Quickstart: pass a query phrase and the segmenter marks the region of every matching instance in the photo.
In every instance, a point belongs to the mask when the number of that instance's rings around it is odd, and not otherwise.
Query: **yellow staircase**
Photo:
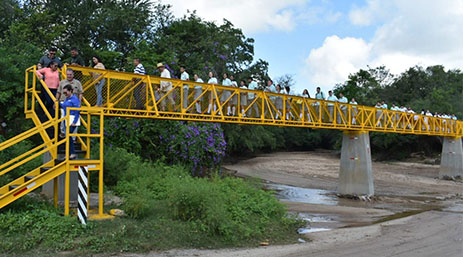
[[[37,79],[35,66],[26,69],[25,98],[25,116],[34,122],[35,127],[0,144],[0,151],[6,150],[14,145],[37,135],[41,137],[43,143],[7,162],[0,165],[0,176],[11,174],[14,170],[47,153],[51,156],[50,161],[31,169],[28,173],[18,177],[0,188],[0,209],[53,179],[55,192],[53,203],[57,204],[57,177],[65,173],[65,203],[64,214],[69,215],[69,174],[80,166],[87,166],[90,171],[99,171],[99,215],[103,215],[103,154],[104,116],[134,118],[164,119],[203,122],[216,122],[240,124],[265,125],[358,131],[367,131],[453,137],[463,137],[463,122],[449,119],[445,119],[383,109],[366,106],[341,103],[240,88],[162,78],[154,76],[81,67],[71,67],[75,73],[75,78],[81,81],[84,89],[84,97],[81,109],[81,125],[78,133],[72,134],[67,133],[63,139],[59,140],[58,133],[60,123],[69,118],[69,113],[60,119],[56,109],[54,114],[49,112],[40,97],[40,90],[44,90],[52,99],[56,99],[42,81]],[[74,135],[81,146],[83,159],[69,160],[69,137]],[[95,87],[99,82],[103,84],[102,93],[103,107],[95,107],[97,98]],[[98,148],[98,158],[91,160],[90,158],[92,143]],[[228,105],[237,105],[235,115],[226,115]],[[62,70],[62,79],[66,79],[65,72],[70,67],[64,66]],[[59,147],[65,152],[59,161]],[[209,112],[209,103],[216,106]],[[53,133],[46,132],[52,129]]]
[[[11,175],[17,176],[12,181],[0,187],[0,209],[38,188],[48,182],[53,181],[54,193],[54,203],[57,207],[58,199],[58,176],[65,173],[65,188],[64,211],[65,215],[69,215],[69,173],[77,170],[79,166],[87,166],[90,171],[100,171],[100,177],[102,181],[102,146],[100,150],[101,154],[95,159],[90,159],[91,138],[101,139],[97,142],[103,146],[103,116],[101,111],[91,108],[81,107],[81,114],[82,132],[75,134],[66,133],[65,138],[59,139],[58,133],[61,123],[70,117],[68,112],[65,117],[60,117],[56,108],[52,114],[40,97],[40,90],[44,90],[54,100],[56,100],[42,80],[38,80],[35,74],[36,66],[26,69],[25,110],[26,118],[32,119],[35,127],[12,138],[0,143],[0,152],[10,150],[17,144],[25,140],[35,139],[39,136],[43,143],[36,146],[0,165],[0,176]],[[69,140],[70,136],[76,136],[81,149],[77,152],[84,158],[73,160],[69,160]],[[15,170],[26,165],[30,166],[37,162],[37,158],[41,158],[45,155],[49,155],[49,160],[40,165],[33,167],[25,175],[15,174]],[[101,119],[97,123],[100,131],[91,133],[90,127],[93,118]],[[103,215],[102,200],[98,214]],[[103,194],[101,181],[99,193],[101,199]]]

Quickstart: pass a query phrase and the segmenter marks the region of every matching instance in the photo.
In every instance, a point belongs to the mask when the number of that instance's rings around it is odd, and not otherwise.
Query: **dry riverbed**
[[[194,250],[173,250],[161,253],[151,253],[147,256],[295,256],[450,256],[463,256],[463,182],[437,180],[439,165],[404,162],[377,162],[373,163],[375,190],[375,196],[370,199],[351,199],[339,198],[336,193],[339,165],[339,157],[334,152],[322,151],[314,152],[291,152],[267,154],[226,166],[229,170],[237,170],[236,176],[262,178],[265,187],[275,191],[277,196],[287,205],[289,212],[309,221],[309,226],[301,229],[300,243],[281,246],[270,246],[248,249]],[[144,256],[135,254],[126,256]]]

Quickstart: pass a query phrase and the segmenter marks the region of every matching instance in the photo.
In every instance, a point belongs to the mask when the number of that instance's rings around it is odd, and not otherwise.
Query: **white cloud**
[[[341,83],[347,80],[349,74],[367,66],[374,67],[384,65],[394,73],[399,73],[414,65],[427,66],[441,64],[450,69],[463,68],[463,35],[460,30],[463,26],[463,1],[453,0],[431,1],[432,0],[411,1],[369,0],[365,7],[354,7],[349,16],[352,25],[365,26],[377,23],[376,30],[372,39],[367,42],[360,38],[340,38],[336,36],[327,37],[322,46],[316,49],[312,49],[306,61],[305,73],[311,83],[332,87],[336,83]]]
[[[321,48],[312,50],[306,61],[310,71],[309,77],[310,77],[311,84],[320,85],[333,85],[336,83],[344,81],[347,74],[357,71],[359,66],[362,66],[367,63],[370,55],[370,46],[362,39],[346,37],[342,39],[337,36],[331,36],[326,38]]]
[[[393,14],[394,10],[392,3],[392,1],[372,0],[367,0],[367,5],[362,7],[354,6],[349,13],[349,18],[352,24],[359,26],[368,26],[373,24],[380,20],[384,19],[388,16]]]
[[[245,33],[252,33],[274,29],[285,31],[292,30],[295,26],[297,21],[295,15],[294,8],[303,6],[308,1],[304,0],[288,0],[284,1],[278,0],[268,0],[264,1],[258,0],[224,0],[220,1],[202,0],[191,0],[187,1],[181,0],[166,0],[162,3],[172,5],[173,14],[177,17],[183,16],[188,10],[192,11],[196,10],[199,16],[209,21],[216,21],[221,23],[223,19],[230,20],[237,28],[242,28]]]

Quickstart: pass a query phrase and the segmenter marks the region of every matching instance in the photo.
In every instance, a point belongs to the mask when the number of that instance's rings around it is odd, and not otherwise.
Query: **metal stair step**
[[[20,186],[18,185],[10,185],[9,188],[10,191]]]
[[[25,176],[24,182],[25,181],[26,182],[33,179],[34,178],[36,177],[34,176]]]
[[[42,167],[41,169],[40,167],[40,172],[41,174],[51,169],[53,167]]]
[[[87,151],[79,150],[76,149],[75,152],[77,154],[85,154],[86,152]],[[64,154],[66,153],[65,149],[59,149],[58,152],[60,154]]]

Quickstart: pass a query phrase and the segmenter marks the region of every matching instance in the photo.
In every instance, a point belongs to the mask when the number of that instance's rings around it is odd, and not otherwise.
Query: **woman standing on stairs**
[[[63,93],[66,99],[65,101],[60,103],[60,107],[63,108],[65,114],[67,114],[67,107],[81,107],[81,104],[79,100],[73,93],[73,89],[72,85],[68,84],[63,87]],[[80,110],[70,110],[70,119],[65,121],[67,126],[69,126],[69,132],[70,134],[74,133],[75,129],[80,125]],[[78,156],[75,154],[74,139],[70,135],[69,140],[69,150],[70,154],[69,159],[74,159]]]
[[[97,96],[97,100],[96,105],[100,108],[103,104],[102,90],[105,83],[105,79],[103,77],[102,79],[95,83],[95,87]],[[92,59],[92,61],[94,64],[93,68],[96,69],[105,69],[105,67],[101,60],[98,56],[93,56]],[[103,74],[95,72],[94,72],[90,73],[92,74],[93,80],[97,80]]]
[[[54,61],[50,62],[49,67],[43,68],[36,71],[36,73],[40,80],[43,80],[47,87],[51,92],[54,97],[57,93],[57,89],[60,81],[60,75],[59,77],[60,72],[58,70],[58,63]],[[45,105],[49,111],[53,117],[55,112],[54,112],[52,108],[52,107],[54,103],[49,94],[45,90],[42,90],[42,99],[45,100]]]

